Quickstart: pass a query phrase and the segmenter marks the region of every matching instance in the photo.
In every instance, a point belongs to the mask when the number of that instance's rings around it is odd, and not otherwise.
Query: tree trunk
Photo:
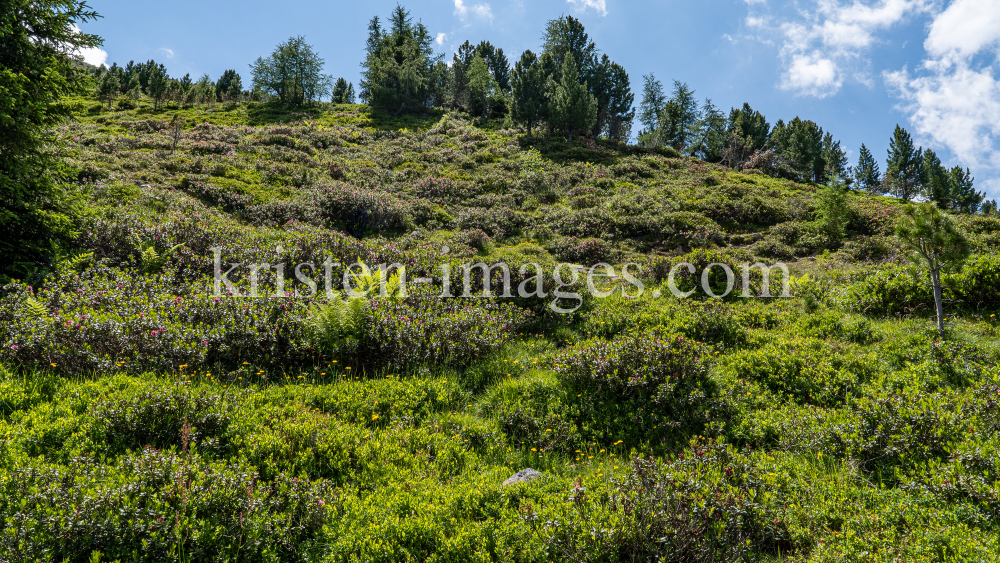
[[[942,300],[943,300],[940,276],[940,270],[931,269],[931,278],[935,302],[936,310],[937,325],[939,336],[943,339],[945,335],[944,333],[943,308]]]

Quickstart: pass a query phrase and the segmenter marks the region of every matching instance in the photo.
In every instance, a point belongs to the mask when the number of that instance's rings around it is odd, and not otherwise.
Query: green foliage
[[[838,247],[844,238],[849,219],[848,196],[849,188],[839,176],[830,180],[820,193],[817,203],[817,209],[821,229],[827,237],[829,244],[834,247]]]
[[[779,156],[787,160],[795,172],[795,177],[800,181],[809,181],[820,182],[825,178],[827,163],[824,157],[823,140],[823,130],[815,122],[801,119],[796,117],[786,125],[781,119],[777,121],[770,135],[769,142]]]
[[[763,149],[766,145],[771,132],[770,125],[761,113],[752,109],[747,102],[741,109],[732,109],[729,116],[729,132],[740,139],[747,139],[748,145],[751,151]]]
[[[322,74],[323,60],[305,41],[303,36],[292,37],[278,45],[268,58],[258,58],[251,66],[254,89],[275,95],[281,103],[300,105],[320,99],[330,92],[330,77]],[[229,84],[225,84],[222,77],[218,85],[230,87],[238,78],[238,74],[230,77]]]
[[[5,55],[0,74],[0,126],[4,131],[0,143],[0,252],[4,257],[0,277],[29,275],[42,263],[51,240],[65,242],[73,232],[73,218],[78,210],[66,199],[67,191],[61,184],[68,175],[64,165],[44,146],[51,138],[45,131],[67,116],[67,107],[59,103],[64,96],[81,93],[86,82],[85,74],[71,54],[81,49],[101,45],[101,40],[96,35],[81,33],[77,25],[99,17],[84,1],[71,1],[58,4],[16,0],[0,6],[0,26],[5,30],[0,41],[0,49]]]
[[[882,181],[878,163],[864,144],[862,144],[859,154],[859,158],[858,163],[854,170],[856,186],[860,189],[872,193],[880,193],[882,186]]]
[[[334,354],[341,352],[349,354],[357,347],[358,337],[365,326],[365,317],[366,301],[360,298],[350,299],[343,299],[336,298],[325,304],[317,304],[312,306],[308,315],[304,321],[306,329],[306,337],[308,342],[320,350]]]
[[[540,122],[546,114],[545,85],[546,78],[536,56],[529,50],[523,53],[520,60],[516,64],[511,76],[513,105],[512,110],[512,116],[515,121],[525,126],[530,137],[532,126]]]
[[[597,117],[597,103],[593,95],[588,92],[586,86],[579,82],[577,67],[572,54],[567,54],[562,66],[562,77],[550,100],[550,119],[554,127],[567,132],[569,140],[572,141],[575,132],[581,132],[589,130],[595,122]]]
[[[905,207],[896,228],[896,235],[910,251],[910,259],[928,265],[937,313],[939,335],[944,338],[944,319],[943,315],[941,274],[943,269],[960,265],[970,253],[969,245],[965,236],[950,218],[939,210],[933,203]]]
[[[371,106],[397,116],[402,112],[427,107],[431,74],[440,58],[433,55],[432,36],[423,23],[413,23],[409,13],[398,4],[389,20],[390,26],[387,30],[382,29],[377,17],[373,19],[369,27],[370,35],[365,59],[362,64],[363,68],[360,98]]]
[[[923,150],[915,148],[908,132],[897,124],[892,136],[889,147],[885,180],[887,184],[887,191],[907,202],[918,194],[924,174],[923,165]]]

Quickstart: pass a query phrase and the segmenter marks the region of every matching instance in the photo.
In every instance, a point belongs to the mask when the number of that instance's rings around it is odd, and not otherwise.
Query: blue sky
[[[667,86],[680,79],[724,109],[748,102],[773,121],[798,117],[813,120],[843,142],[853,165],[862,142],[884,163],[890,135],[897,122],[909,130],[921,145],[935,149],[946,165],[970,166],[979,189],[1000,197],[1000,0],[706,0],[701,2],[600,0],[415,0],[403,4],[437,36],[439,50],[449,56],[464,41],[488,40],[503,49],[513,64],[525,48],[537,51],[545,21],[567,13],[580,19],[599,48],[628,70],[638,102],[643,75],[652,72]],[[396,1],[338,2],[244,0],[240,2],[177,0],[157,3],[114,0],[90,1],[103,18],[82,27],[105,38],[104,53],[87,53],[92,62],[107,54],[107,63],[154,59],[165,64],[172,75],[217,76],[233,67],[249,82],[248,64],[291,35],[304,35],[326,61],[326,72],[357,83],[368,21],[374,14],[386,18]]]

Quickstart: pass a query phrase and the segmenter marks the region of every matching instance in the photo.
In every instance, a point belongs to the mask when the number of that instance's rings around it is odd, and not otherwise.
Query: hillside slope
[[[4,287],[0,296],[0,554],[0,560],[453,561],[979,561],[1000,553],[1000,323],[1000,219],[959,216],[976,253],[947,277],[948,339],[937,339],[927,272],[904,262],[892,230],[900,205],[892,199],[849,193],[845,241],[838,245],[816,220],[820,186],[736,172],[667,150],[652,152],[626,145],[572,143],[474,123],[458,113],[391,119],[351,104],[290,110],[263,104],[107,112],[79,98],[76,119],[57,129],[57,148],[77,170],[83,216],[73,248],[60,248],[57,269]],[[789,264],[791,298],[765,298],[759,273],[721,300],[699,289],[703,267],[759,262]],[[325,298],[328,277],[337,287],[353,262],[405,265],[409,293]],[[474,262],[509,264],[514,285],[539,283],[547,296],[504,297],[496,272],[451,278],[452,298],[443,298],[442,268]],[[596,288],[615,293],[601,299],[586,291],[586,268],[602,261],[639,277],[599,277]],[[528,466],[542,472],[540,480],[504,485],[505,479]],[[687,261],[697,273],[678,268],[675,283],[692,297],[672,298],[668,273]],[[728,280],[718,267],[706,279],[720,295]],[[533,262],[545,271],[535,281],[520,268]],[[274,264],[285,264],[281,286]],[[772,294],[782,286],[774,270]]]

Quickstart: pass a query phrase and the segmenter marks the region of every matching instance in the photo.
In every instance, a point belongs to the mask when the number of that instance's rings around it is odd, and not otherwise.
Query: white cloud
[[[79,52],[85,62],[98,67],[107,63],[108,53],[102,49],[98,48],[82,48]]]
[[[436,43],[440,46],[441,44],[442,46],[444,41],[447,36],[447,34],[443,32],[439,32],[441,33],[438,33],[436,39]]]
[[[784,68],[781,86],[802,95],[824,97],[836,93],[842,85],[844,75],[853,76],[859,74],[851,69],[879,39],[877,33],[894,25],[915,14],[926,12],[932,8],[937,0],[882,0],[869,4],[856,0],[845,2],[838,0],[817,0],[813,6],[797,13],[799,17],[779,23],[776,27],[783,41],[780,53]],[[751,16],[745,21],[749,27],[766,28],[769,22],[761,17]]]
[[[108,57],[108,53],[102,49],[94,47],[92,48],[85,48],[77,50],[76,54],[82,57],[85,62],[98,67],[105,64]],[[79,33],[81,32],[80,28],[74,24],[70,26],[74,32]]]
[[[831,59],[822,57],[816,52],[807,55],[797,54],[793,56],[783,77],[782,88],[793,90],[803,94],[822,98],[837,92],[842,84],[841,73],[837,66]]]
[[[157,51],[162,52],[168,59],[172,59],[174,57],[174,53],[172,49],[166,48],[161,48]]]
[[[928,37],[924,44],[925,48],[930,55],[938,57],[949,55],[963,57],[972,56],[985,48],[1000,43],[1000,0],[955,0],[946,10],[936,17],[930,27]]]
[[[729,34],[725,33],[721,36],[731,42],[733,42],[734,41],[732,37]]]
[[[492,20],[493,17],[491,8],[489,4],[478,4],[470,6],[466,6],[464,0],[454,0],[455,9],[454,14],[465,21],[470,13],[475,17],[479,18]]]
[[[902,108],[918,135],[948,149],[966,166],[988,167],[1000,172],[1000,82],[997,78],[1000,56],[996,49],[1000,43],[1000,0],[956,0],[934,18],[924,44],[928,58],[921,63],[913,76],[906,68],[884,74],[886,83],[897,92],[903,103]],[[993,179],[989,185],[995,195],[1000,190],[1000,179]]]
[[[593,9],[602,16],[607,16],[606,0],[568,0],[566,2],[574,5],[578,11],[584,11],[589,8]]]

